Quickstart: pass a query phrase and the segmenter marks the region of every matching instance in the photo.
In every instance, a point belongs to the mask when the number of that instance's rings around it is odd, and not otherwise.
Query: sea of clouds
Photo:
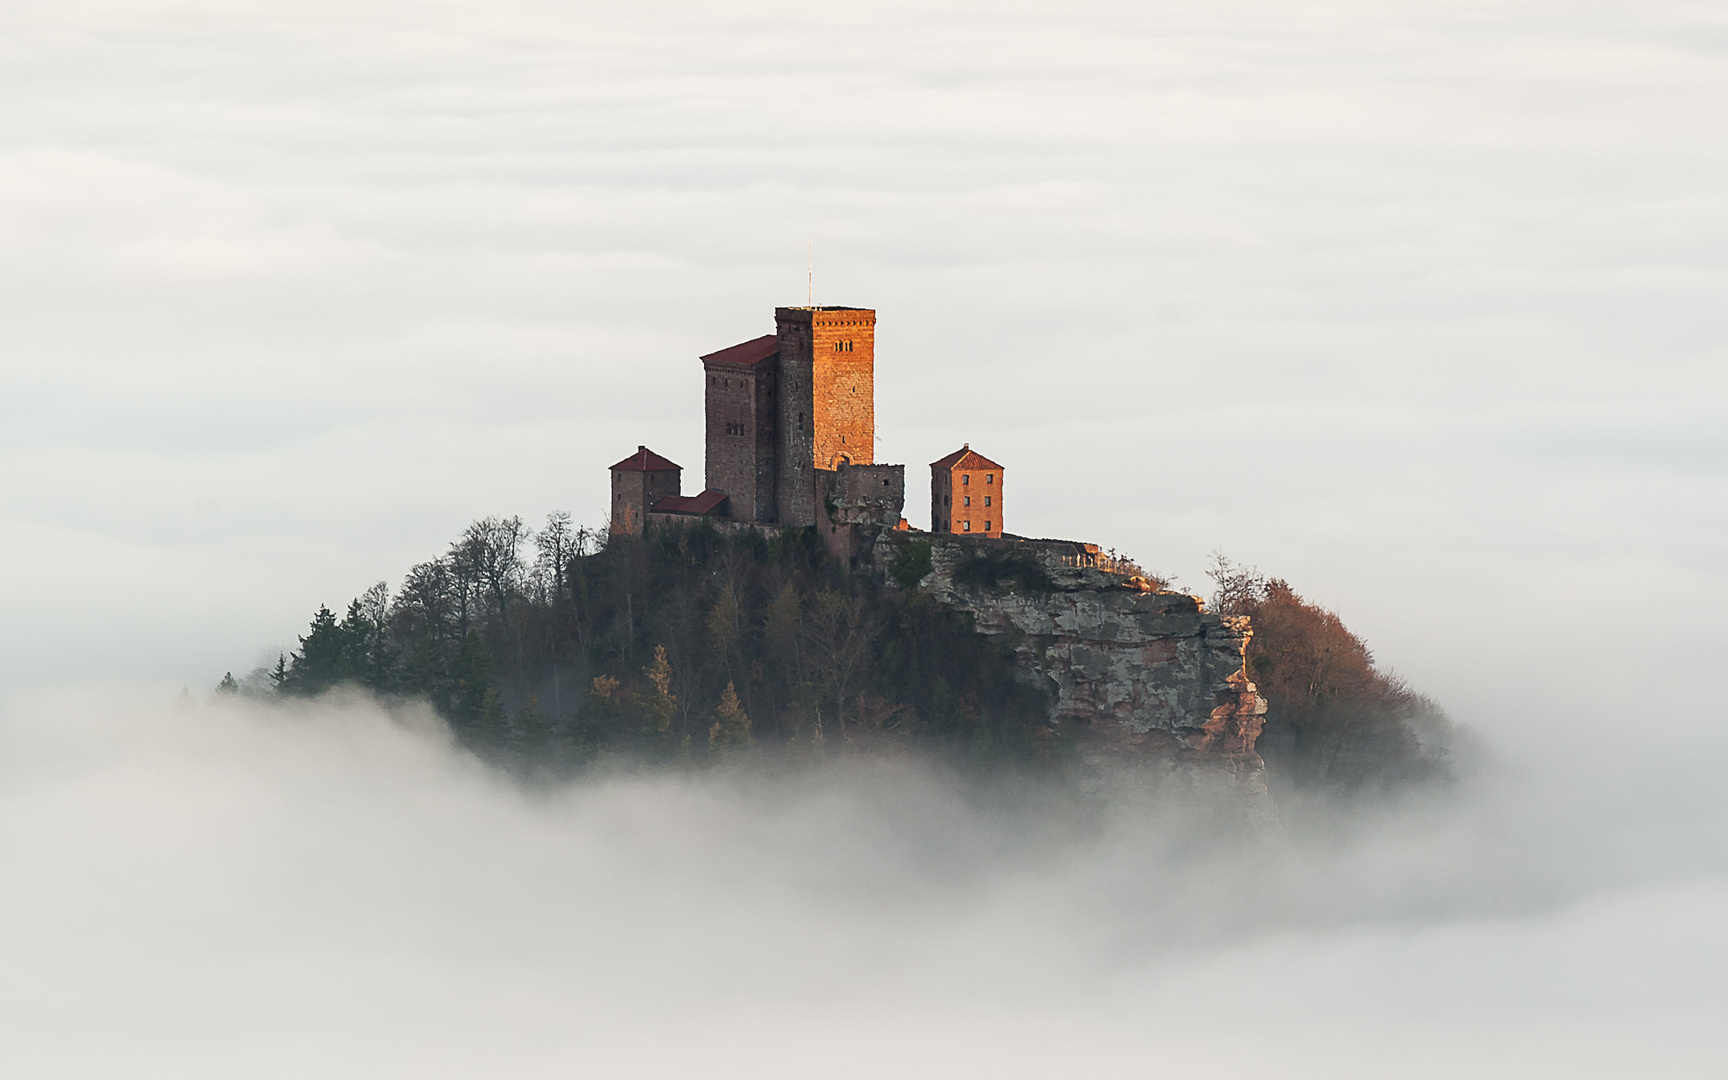
[[[66,0],[0,4],[0,738],[0,1068],[13,1075],[1365,1075],[1719,1074],[1728,807],[1721,786],[1728,510],[1728,305],[1728,19],[1706,6],[1660,3],[656,3]],[[273,662],[311,615],[434,555],[475,516],[565,510],[599,524],[607,464],[645,442],[701,479],[698,354],[769,331],[771,305],[803,301],[812,250],[815,300],[877,307],[879,459],[909,464],[909,516],[922,524],[917,468],[967,440],[1008,464],[1014,529],[1111,545],[1200,591],[1213,549],[1290,579],[1483,739],[1486,764],[1444,795],[1333,811],[1291,803],[1288,848],[1198,843],[1192,814],[1135,800],[1102,808],[1039,789],[984,790],[919,764],[847,765],[772,780],[747,770],[525,790],[451,749],[435,725],[336,701],[293,715],[202,703],[221,673]]]
[[[1598,773],[1636,790],[1611,796],[1570,786],[1584,773],[1489,766],[1444,792],[1359,802],[1347,812],[1289,804],[1284,838],[1224,829],[1186,800],[1087,796],[1048,781],[963,779],[930,762],[835,757],[817,766],[604,774],[561,786],[524,786],[454,748],[436,720],[351,699],[279,708],[234,700],[141,707],[133,693],[39,697],[10,711],[0,729],[0,945],[0,1069],[14,1076],[786,1076],[1506,1076],[1714,1075],[1721,1069],[1728,858],[1713,770]]]

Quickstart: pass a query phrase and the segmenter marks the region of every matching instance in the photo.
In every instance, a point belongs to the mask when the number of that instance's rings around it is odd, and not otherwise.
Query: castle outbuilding
[[[931,464],[931,532],[1000,537],[1003,531],[1003,467],[965,446]]]
[[[666,496],[678,496],[681,488],[681,467],[639,444],[637,452],[611,467],[610,531],[616,533],[640,534],[647,512]]]

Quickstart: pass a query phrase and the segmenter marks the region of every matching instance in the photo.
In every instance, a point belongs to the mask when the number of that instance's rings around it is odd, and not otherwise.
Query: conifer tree
[[[495,686],[489,685],[486,689],[480,708],[473,741],[483,748],[495,750],[508,746],[512,740],[512,731],[508,716]]]
[[[299,639],[300,644],[277,687],[284,692],[297,696],[315,696],[348,678],[346,635],[327,606],[321,604],[312,621],[309,634]]]
[[[709,729],[709,747],[712,752],[720,753],[747,747],[753,743],[750,720],[739,700],[733,683],[728,681],[715,714],[716,719]]]
[[[530,698],[527,705],[518,712],[512,732],[511,745],[525,756],[531,758],[544,755],[550,745],[551,729],[550,721],[541,710],[537,698]]]
[[[673,718],[677,708],[677,699],[672,690],[672,669],[664,646],[656,645],[654,661],[643,671],[651,686],[644,702],[645,721],[644,733],[657,740],[664,740],[670,737]]]
[[[230,672],[225,672],[225,674],[215,689],[216,695],[239,695],[239,685]]]
[[[500,734],[505,725],[501,719],[502,709],[493,681],[491,658],[478,631],[470,630],[464,638],[456,664],[452,720],[459,733],[472,742],[485,741],[489,735]]]
[[[408,693],[423,696],[442,714],[449,709],[453,679],[446,669],[444,660],[430,630],[426,628],[417,638],[403,672],[403,689]]]

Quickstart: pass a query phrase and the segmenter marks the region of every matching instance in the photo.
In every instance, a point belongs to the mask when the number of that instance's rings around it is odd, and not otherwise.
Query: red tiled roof
[[[966,469],[989,469],[1002,470],[1003,466],[969,449],[969,444],[931,464],[931,468]]]
[[[763,362],[773,357],[777,351],[777,336],[770,334],[705,355],[700,358],[704,363],[721,363],[742,366],[752,366]]]
[[[680,466],[640,445],[637,452],[611,467],[611,471],[662,471],[681,470]]]
[[[695,496],[670,495],[660,498],[649,510],[653,513],[670,513],[700,515],[708,515],[714,513],[728,498],[727,493],[710,489]]]

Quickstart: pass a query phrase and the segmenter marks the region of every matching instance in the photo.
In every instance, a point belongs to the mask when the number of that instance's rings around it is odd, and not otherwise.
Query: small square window
[[[969,485],[969,474],[963,474],[962,479],[962,485]]]
[[[984,524],[984,529],[986,532],[991,531],[992,525],[991,521],[987,519]]]
[[[984,506],[988,507],[992,505],[992,496],[984,496]]]
[[[962,531],[967,532],[971,531],[971,521],[966,521],[962,523]]]
[[[963,505],[970,506],[971,504],[970,496],[963,496]]]
[[[986,474],[986,484],[993,484],[993,474]]]

